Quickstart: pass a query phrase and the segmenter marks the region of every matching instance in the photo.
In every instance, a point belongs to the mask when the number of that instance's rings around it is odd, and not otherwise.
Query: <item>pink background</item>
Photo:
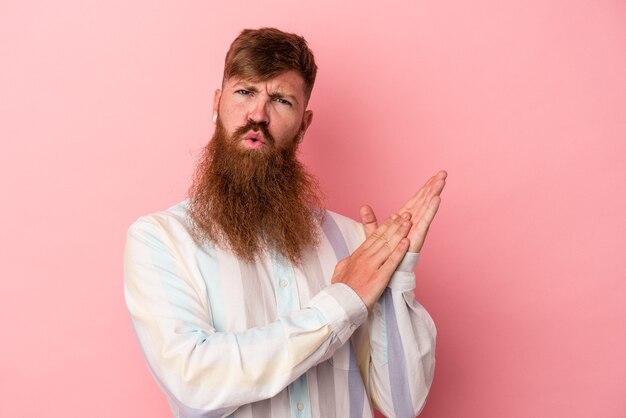
[[[393,2],[384,6],[364,1],[302,3],[290,1],[220,3],[193,1],[28,2],[0,1],[0,185],[3,192],[0,297],[1,417],[170,417],[167,405],[145,367],[127,316],[122,293],[122,253],[126,228],[137,216],[175,204],[185,196],[195,158],[212,133],[210,109],[213,91],[220,84],[224,53],[241,28],[272,25],[305,35],[316,54],[320,70],[310,107],[316,113],[301,156],[322,181],[330,208],[355,217],[361,204],[370,202],[382,217],[396,208],[438,168],[449,170],[449,184],[418,269],[418,297],[432,314],[439,328],[436,377],[423,417],[626,417],[626,289],[625,246],[626,178],[626,4],[621,0],[437,1]]]

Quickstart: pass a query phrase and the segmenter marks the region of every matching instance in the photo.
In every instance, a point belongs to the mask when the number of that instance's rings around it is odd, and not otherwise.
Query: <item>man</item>
[[[414,298],[414,267],[429,226],[437,210],[446,175],[443,171],[435,176],[394,215],[378,226],[372,209],[366,206],[361,209],[362,224],[322,209],[316,183],[296,158],[297,148],[314,116],[307,106],[317,71],[313,55],[302,37],[269,28],[243,31],[231,46],[226,57],[222,88],[215,92],[213,121],[216,129],[196,172],[189,199],[165,211],[142,217],[130,227],[125,252],[125,296],[130,315],[149,368],[166,396],[175,417],[372,417],[374,405],[388,416],[413,417],[422,409],[433,377],[435,328],[430,316]]]

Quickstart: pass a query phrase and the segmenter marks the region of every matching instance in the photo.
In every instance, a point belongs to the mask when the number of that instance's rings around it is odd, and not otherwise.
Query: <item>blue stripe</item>
[[[303,374],[291,384],[288,386],[289,390],[291,413],[292,418],[311,418],[311,408],[308,391],[308,386],[306,374]],[[303,404],[303,409],[299,410],[297,406],[299,402]]]
[[[387,328],[387,323],[385,319],[386,315],[385,316],[386,308],[385,300],[382,296],[377,303],[379,304],[381,315],[382,313],[381,330],[380,340],[383,345],[382,358],[383,364],[388,364],[388,351]]]
[[[339,228],[335,221],[330,214],[326,213],[323,224],[322,225],[322,229],[333,249],[337,260],[344,259],[350,255],[347,245]]]
[[[363,418],[364,394],[364,388],[362,379],[358,368],[355,351],[349,341],[350,347],[350,363],[348,375],[349,398],[350,402],[350,418]]]
[[[350,418],[363,418],[364,399],[365,397],[364,386],[358,367],[356,359],[356,353],[350,344],[350,364],[348,374],[348,381],[350,412]],[[327,213],[324,221],[322,225],[322,229],[326,236],[338,260],[344,259],[350,255],[346,242],[337,224],[330,214]]]
[[[400,417],[414,417],[409,386],[404,353],[400,334],[394,310],[391,289],[387,287],[383,294],[387,335],[388,359],[388,366],[392,399],[395,416]]]
[[[185,283],[178,278],[183,276],[175,256],[165,243],[170,237],[162,237],[169,234],[160,223],[154,224],[150,222],[146,222],[146,233],[142,231],[142,251],[149,250],[149,268],[153,269],[157,274],[158,284],[164,293],[167,299],[169,312],[162,314],[169,314],[174,317],[181,319],[181,322],[190,323],[196,323],[196,319],[194,315],[188,308],[189,300],[188,289]],[[142,264],[141,269],[145,268]]]

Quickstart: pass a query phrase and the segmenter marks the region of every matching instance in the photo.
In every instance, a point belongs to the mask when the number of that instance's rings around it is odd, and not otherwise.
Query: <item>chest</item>
[[[304,309],[310,299],[330,283],[337,259],[332,247],[326,242],[322,242],[319,246],[306,254],[301,264],[295,266],[279,255],[268,253],[255,262],[247,262],[218,249],[200,252],[196,256],[197,271],[195,279],[199,295],[206,307],[207,313],[214,328],[219,332],[238,332],[255,327],[261,327],[277,320],[280,316],[292,311]]]

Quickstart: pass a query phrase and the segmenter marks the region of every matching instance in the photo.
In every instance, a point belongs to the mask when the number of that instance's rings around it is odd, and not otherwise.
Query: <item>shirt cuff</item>
[[[403,292],[413,290],[415,287],[415,276],[413,270],[419,259],[420,253],[407,252],[393,275],[387,286],[393,290]]]
[[[358,295],[348,285],[341,283],[335,283],[322,290],[309,301],[309,305],[319,310],[330,323],[342,344],[346,342],[355,330],[367,319],[368,311],[366,306]]]

